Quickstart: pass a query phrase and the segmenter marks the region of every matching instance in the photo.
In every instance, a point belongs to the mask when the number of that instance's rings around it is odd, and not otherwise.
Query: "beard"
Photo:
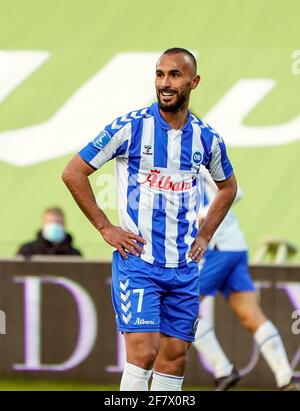
[[[164,112],[170,112],[174,113],[178,111],[184,104],[187,100],[188,96],[188,94],[184,91],[177,95],[177,100],[173,103],[168,104],[163,103],[160,99],[160,92],[163,91],[168,91],[166,90],[157,91],[158,106],[160,110],[161,110]]]

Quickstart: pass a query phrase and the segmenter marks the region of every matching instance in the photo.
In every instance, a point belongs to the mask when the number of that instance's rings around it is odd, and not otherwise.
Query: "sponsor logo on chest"
[[[195,176],[191,177],[189,174],[189,180],[187,181],[181,180],[183,181],[175,181],[176,178],[166,175],[161,174],[161,171],[157,169],[151,169],[149,174],[144,181],[141,182],[141,184],[144,184],[152,188],[167,191],[180,192],[187,191],[191,189],[193,185],[193,180],[197,177]]]

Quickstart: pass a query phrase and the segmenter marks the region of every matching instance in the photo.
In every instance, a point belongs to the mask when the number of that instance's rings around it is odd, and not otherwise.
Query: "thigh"
[[[160,331],[167,336],[176,338],[188,342],[193,342],[198,319],[199,307],[199,271],[197,263],[192,262],[183,268],[173,269],[174,275],[171,288],[169,285],[169,290],[162,296],[161,305],[161,320]]]
[[[252,317],[264,320],[265,318],[259,305],[257,301],[257,297],[256,292],[252,291],[246,292],[235,292],[231,293],[228,299],[228,302],[230,306],[239,318]]]
[[[145,262],[137,257],[129,256],[128,260],[123,259],[118,252],[114,252],[112,264],[112,300],[116,316],[117,327],[120,332],[155,332],[160,330],[160,310],[161,292],[160,288],[151,277],[152,265]]]

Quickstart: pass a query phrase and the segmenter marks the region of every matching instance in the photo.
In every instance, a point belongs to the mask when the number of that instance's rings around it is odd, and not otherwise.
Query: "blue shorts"
[[[232,292],[242,292],[255,291],[255,287],[248,268],[248,258],[247,251],[241,251],[234,252],[214,250],[207,250],[203,258],[199,263],[200,271],[200,294],[214,296],[220,291],[227,299]]]
[[[112,299],[116,317],[117,327],[120,332],[160,332],[168,336],[175,337],[184,341],[193,342],[197,323],[199,307],[199,269],[196,261],[179,268],[164,268],[146,262],[129,254],[127,260],[122,257],[119,252],[114,251],[112,261]]]

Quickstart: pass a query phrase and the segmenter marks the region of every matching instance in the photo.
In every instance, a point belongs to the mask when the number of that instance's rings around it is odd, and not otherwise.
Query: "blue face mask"
[[[64,240],[65,236],[65,232],[64,228],[61,224],[55,223],[47,223],[43,228],[42,233],[44,238],[50,242],[55,243],[57,244],[62,242]]]

